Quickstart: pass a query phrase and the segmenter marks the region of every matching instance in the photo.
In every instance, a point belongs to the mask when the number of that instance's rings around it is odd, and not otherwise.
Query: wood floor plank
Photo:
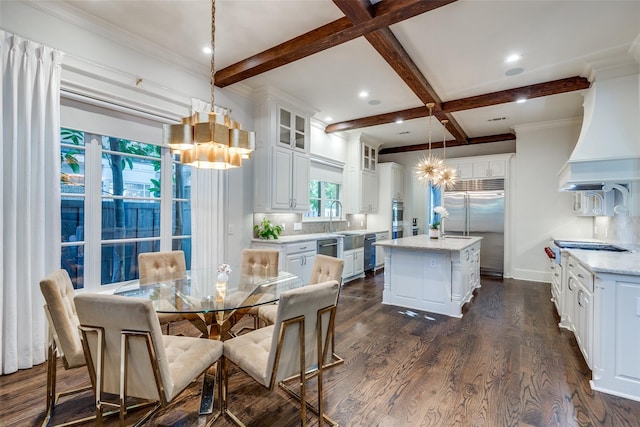
[[[341,292],[336,321],[336,351],[346,362],[328,370],[325,375],[325,405],[327,413],[343,426],[467,426],[510,427],[583,426],[640,427],[640,403],[593,391],[589,384],[590,372],[580,353],[572,333],[559,328],[548,284],[484,277],[471,302],[464,307],[462,319],[415,311],[415,316],[408,315],[406,309],[382,304],[383,274],[346,283]],[[281,391],[270,392],[236,369],[232,369],[230,379],[230,407],[248,426],[299,426],[299,408],[296,402]],[[18,427],[40,425],[45,408],[46,363],[30,369],[0,377],[0,426]],[[152,417],[146,425],[182,427],[205,426],[206,418],[197,416],[201,383],[199,379],[165,410]],[[67,398],[53,421],[61,421],[70,415],[91,413],[93,400],[90,392],[81,399]],[[59,361],[60,382],[73,386],[89,383],[85,370],[64,371]],[[175,333],[194,334],[193,328],[186,322],[172,327]],[[232,426],[227,419],[218,419],[213,426]],[[313,381],[308,392],[312,400],[318,395]],[[128,415],[128,425],[132,425],[140,412]],[[309,412],[308,425],[317,426],[317,420]],[[117,426],[117,419],[108,419],[106,426]]]

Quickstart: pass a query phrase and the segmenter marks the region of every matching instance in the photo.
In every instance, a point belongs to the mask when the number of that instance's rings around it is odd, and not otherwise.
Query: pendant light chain
[[[210,62],[211,74],[210,79],[211,111],[213,114],[215,107],[214,108],[215,91],[215,62],[214,58],[215,54],[215,11],[216,9],[215,4],[215,0],[212,0],[211,5],[211,51]]]
[[[428,107],[429,111],[429,126],[428,141],[429,143],[428,148],[429,152],[428,153],[430,158],[431,156],[432,134],[432,109],[434,105],[434,103],[427,103],[426,106]]]

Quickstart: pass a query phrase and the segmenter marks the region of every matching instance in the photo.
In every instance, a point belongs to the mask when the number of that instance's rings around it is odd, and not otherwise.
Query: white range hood
[[[638,63],[624,67],[623,72],[619,69],[598,71],[594,82],[584,100],[584,119],[579,139],[568,161],[559,173],[559,190],[567,191],[600,190],[604,184],[625,184],[640,180],[640,75],[638,71]]]

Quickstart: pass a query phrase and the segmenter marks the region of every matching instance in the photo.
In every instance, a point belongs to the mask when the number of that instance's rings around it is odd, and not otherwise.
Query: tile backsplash
[[[303,214],[299,213],[253,213],[253,225],[259,224],[265,218],[277,225],[285,226],[281,236],[321,233],[329,232],[329,221],[316,221],[302,222]],[[359,230],[367,228],[366,218],[366,214],[345,214],[341,220],[337,219],[332,219],[332,231]],[[301,230],[294,229],[296,224],[300,224]],[[254,237],[258,236],[254,232]]]
[[[612,217],[596,217],[594,221],[594,237],[607,242],[627,244],[640,244],[640,217],[636,216],[617,215]]]

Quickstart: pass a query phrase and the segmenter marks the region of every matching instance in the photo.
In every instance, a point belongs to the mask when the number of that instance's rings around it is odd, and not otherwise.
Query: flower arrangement
[[[232,272],[231,268],[229,264],[224,263],[219,265],[217,271],[218,271],[217,282],[220,283],[225,283],[225,285],[229,278],[229,274]]]
[[[231,268],[229,264],[224,263],[219,265],[217,271],[220,273],[230,274],[232,272]]]
[[[444,206],[438,206],[434,208],[434,213],[438,215],[439,215],[440,219],[438,220],[434,218],[434,222],[429,226],[433,229],[438,229],[441,223],[442,218],[443,219],[448,218],[449,215],[448,212]]]

